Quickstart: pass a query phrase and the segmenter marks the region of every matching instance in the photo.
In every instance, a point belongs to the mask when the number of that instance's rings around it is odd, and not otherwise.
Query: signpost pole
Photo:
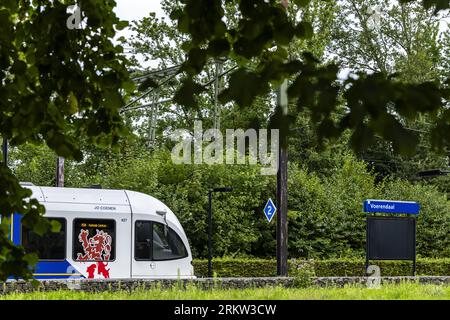
[[[5,138],[3,138],[2,148],[3,158],[3,165],[6,167],[8,167],[8,140]]]
[[[278,209],[277,220],[277,233],[276,231],[277,239],[277,276],[288,276],[288,270],[287,260],[288,252],[288,233],[287,212],[288,208],[287,199],[287,161],[288,157],[286,144],[280,143],[279,150],[279,160],[278,162],[279,166],[277,176],[277,205]],[[279,88],[277,94],[278,106],[282,108],[284,114],[287,114],[288,101],[287,98],[287,80],[285,80]]]
[[[414,249],[413,266],[413,276],[417,275],[416,274],[416,240],[417,224],[417,220],[418,219],[414,218]]]
[[[369,226],[368,221],[369,217],[370,216],[366,215],[366,258],[365,269],[365,273],[367,276],[369,275],[367,271],[369,266],[369,245],[368,247],[369,241]]]
[[[208,277],[212,277],[212,190],[209,190],[208,195]]]
[[[288,207],[287,200],[288,202],[287,195],[288,190],[287,183],[287,161],[288,157],[287,150],[287,137],[281,137],[280,141],[277,180],[277,207],[278,207],[276,235],[277,235],[277,276],[288,276],[288,230],[287,213]],[[287,93],[288,81],[286,78],[277,90],[277,105],[281,110],[284,116],[288,114],[288,97]],[[286,10],[289,5],[286,1],[282,4]]]
[[[56,178],[56,187],[64,187],[64,158],[58,156],[57,159]]]

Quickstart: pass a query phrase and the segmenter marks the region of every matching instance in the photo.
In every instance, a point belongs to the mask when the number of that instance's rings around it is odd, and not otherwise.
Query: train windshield
[[[156,261],[161,260],[172,260],[187,257],[187,250],[178,234],[172,229],[166,225],[160,223],[148,221],[137,221],[135,227],[136,234],[135,243],[135,260],[152,260]]]

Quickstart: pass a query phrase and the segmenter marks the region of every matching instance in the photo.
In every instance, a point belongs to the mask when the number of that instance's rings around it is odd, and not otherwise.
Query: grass
[[[371,289],[359,286],[350,286],[343,288],[338,288],[334,287],[324,288],[315,287],[292,289],[281,288],[283,287],[236,290],[238,289],[228,290],[221,289],[203,290],[193,287],[189,287],[185,290],[176,288],[168,289],[158,289],[158,288],[146,290],[140,289],[130,292],[126,291],[91,293],[72,291],[38,292],[22,294],[11,294],[4,296],[0,296],[0,300],[250,300],[345,300],[421,300],[425,299],[442,300],[450,300],[450,286],[426,285],[422,285],[411,283],[404,283],[400,284],[390,284],[384,285],[379,289]]]

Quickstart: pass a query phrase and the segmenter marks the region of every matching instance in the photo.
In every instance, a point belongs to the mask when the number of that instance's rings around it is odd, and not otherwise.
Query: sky
[[[125,20],[130,22],[130,23],[134,20],[139,20],[146,16],[151,12],[155,12],[157,17],[161,17],[165,15],[161,8],[160,0],[116,0],[117,5],[115,9],[115,13],[121,20]],[[126,38],[130,38],[132,34],[131,30],[125,29],[117,33],[116,38],[123,36]],[[142,57],[136,55],[136,57],[143,67],[153,67],[154,65],[153,61],[145,62]]]
[[[155,12],[158,17],[162,17],[163,13],[161,9],[160,2],[159,0],[116,0],[117,6],[115,11],[119,18],[130,21],[134,20],[138,20],[148,15],[149,12]]]

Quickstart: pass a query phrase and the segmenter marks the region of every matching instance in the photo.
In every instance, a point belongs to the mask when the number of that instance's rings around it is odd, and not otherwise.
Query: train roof
[[[155,215],[159,212],[164,212],[168,220],[175,224],[182,230],[182,227],[174,213],[161,201],[149,195],[138,192],[126,190],[100,189],[94,188],[70,188],[44,187],[29,185],[22,185],[26,188],[31,190],[32,194],[31,198],[36,198],[44,207],[46,203],[73,204],[91,204],[106,205],[129,206],[132,213]]]
[[[64,188],[50,187],[28,186],[24,186],[34,192],[32,196],[42,202],[72,203],[95,204],[124,205],[130,205],[130,203],[125,190],[94,189],[88,188]]]

